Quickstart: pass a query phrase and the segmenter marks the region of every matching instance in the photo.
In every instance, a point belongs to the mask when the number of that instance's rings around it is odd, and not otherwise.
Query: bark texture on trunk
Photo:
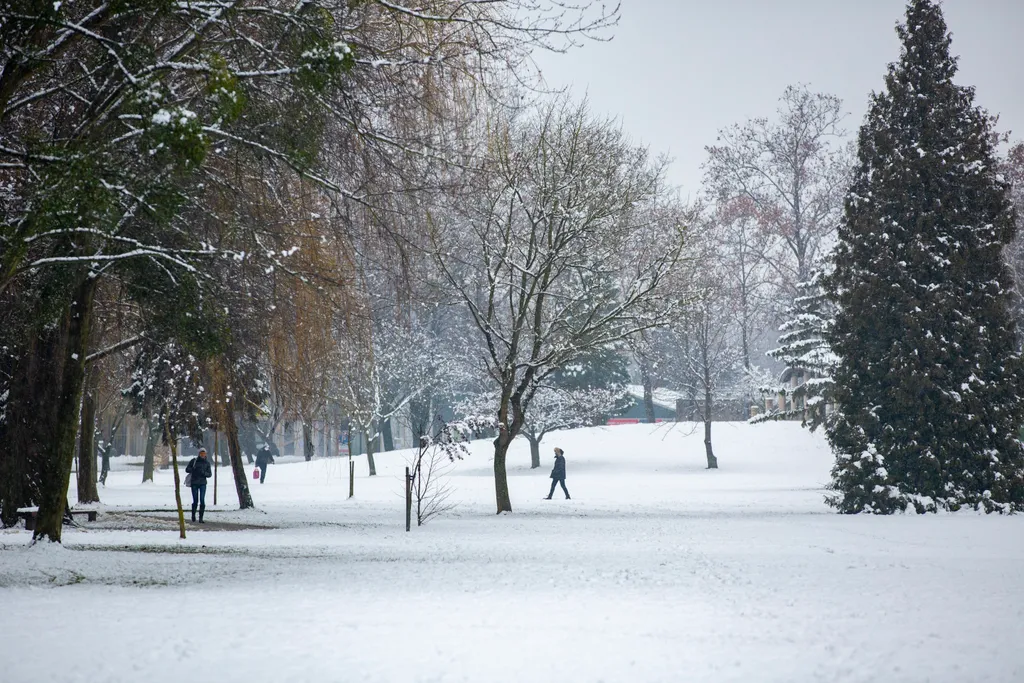
[[[502,429],[494,442],[495,448],[494,467],[497,514],[512,511],[508,487],[506,468],[506,458],[508,447],[511,442],[506,430]]]
[[[31,485],[31,475],[28,469],[28,453],[17,454],[13,448],[0,448],[0,527],[10,527],[15,525],[20,521],[16,511],[20,507],[28,506],[32,500],[30,491]]]
[[[507,479],[506,464],[506,458],[508,449],[513,440],[522,430],[525,418],[522,407],[522,389],[517,392],[503,393],[497,417],[499,426],[498,435],[494,441],[495,449],[494,466],[497,514],[512,511]],[[529,385],[530,378],[528,377],[522,381],[522,387]]]
[[[540,458],[539,445],[542,437],[536,437],[527,432],[525,435],[530,445],[531,461],[531,469],[535,469],[540,468]]]
[[[369,476],[375,476],[376,472],[374,456],[374,448],[373,443],[368,432],[364,432],[364,438],[366,445],[366,453],[369,471]]]
[[[238,436],[238,431],[234,413],[230,406],[224,402],[228,406],[224,411],[224,430],[228,443],[229,454],[240,510],[254,507],[248,484],[247,469],[244,463]]]
[[[394,438],[392,426],[392,419],[389,418],[384,420],[381,427],[382,449],[383,452],[388,452],[394,450]],[[386,410],[390,411],[390,407]]]
[[[703,416],[705,436],[704,441],[705,445],[708,469],[717,469],[719,464],[713,452],[711,436],[713,413],[713,386],[711,374],[711,365],[708,346],[706,320],[701,348],[703,372],[704,405]]]
[[[5,527],[15,526],[19,521],[16,509],[38,503],[41,462],[53,419],[52,411],[60,396],[60,377],[65,329],[61,325],[49,326],[41,323],[29,331],[25,345],[17,351],[18,360],[14,366],[6,406],[6,419],[0,426],[0,494],[0,519]]]
[[[96,469],[95,428],[96,409],[95,404],[95,393],[96,375],[95,371],[88,371],[87,388],[83,393],[81,412],[77,482],[77,494],[79,503],[90,503],[99,502]]]
[[[159,426],[154,422],[147,422],[147,437],[143,467],[143,471],[142,482],[152,482],[154,475],[154,464],[155,448],[159,435]]]
[[[304,449],[304,457],[307,462],[312,460],[315,453],[315,447],[313,441],[313,433],[312,424],[304,421],[302,425]]]
[[[717,459],[713,452],[712,443],[712,422],[711,418],[712,412],[712,396],[710,390],[706,390],[705,395],[704,422],[704,441],[705,445],[708,469],[718,469],[718,463]]]
[[[62,367],[59,376],[60,393],[50,415],[40,415],[34,419],[43,420],[52,417],[52,430],[41,429],[37,432],[44,438],[40,471],[39,510],[33,540],[45,539],[54,542],[60,542],[74,453],[89,337],[93,298],[97,281],[86,274],[76,286],[72,301],[66,313],[62,326],[66,331]]]
[[[707,469],[718,469],[718,464],[717,457],[714,455],[712,446],[711,435],[711,421],[705,421],[705,440],[704,440],[706,452],[707,464]]]
[[[100,483],[105,484],[107,476],[110,470],[110,461],[111,455],[114,450],[114,440],[121,432],[125,419],[127,413],[121,409],[110,421],[106,439],[101,450],[101,471],[99,479]]]

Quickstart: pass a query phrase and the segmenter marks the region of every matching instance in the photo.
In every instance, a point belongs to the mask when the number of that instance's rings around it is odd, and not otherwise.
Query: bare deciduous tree
[[[676,216],[663,209],[662,166],[651,162],[646,151],[633,145],[613,122],[596,120],[585,107],[561,99],[526,118],[492,122],[486,161],[474,178],[476,185],[461,205],[433,217],[434,256],[457,299],[467,307],[484,345],[483,360],[497,398],[494,469],[497,513],[511,511],[505,464],[508,447],[524,426],[530,403],[548,375],[589,350],[618,342],[642,330],[661,324],[675,303],[663,297],[663,283],[680,255],[682,240]]]
[[[722,285],[729,291],[736,313],[736,321],[744,368],[749,371],[756,364],[752,360],[752,348],[756,347],[777,318],[776,312],[778,280],[769,263],[771,235],[757,224],[750,199],[743,197],[718,204],[711,220],[719,252],[716,257],[722,276]]]
[[[830,248],[841,212],[850,166],[849,153],[842,139],[844,132],[840,126],[844,116],[841,100],[831,95],[810,92],[805,86],[789,86],[782,94],[776,120],[758,118],[720,130],[716,144],[706,148],[710,158],[705,164],[705,183],[714,197],[727,202],[741,198],[748,200],[749,213],[771,239],[762,245],[763,254],[791,293],[796,284],[807,280]]]

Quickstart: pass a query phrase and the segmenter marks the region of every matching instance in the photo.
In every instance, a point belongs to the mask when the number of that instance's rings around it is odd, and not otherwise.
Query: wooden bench
[[[20,508],[15,512],[25,520],[25,530],[34,530],[36,526],[36,521],[38,513],[38,507],[31,507],[27,508]],[[65,512],[73,517],[76,515],[86,515],[89,522],[97,521],[98,511],[89,509],[70,509]]]

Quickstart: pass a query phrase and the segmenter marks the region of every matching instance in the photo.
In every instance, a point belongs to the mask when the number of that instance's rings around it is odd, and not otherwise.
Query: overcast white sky
[[[893,27],[903,18],[905,0],[622,0],[621,21],[609,43],[589,43],[566,54],[535,55],[545,80],[554,87],[570,86],[577,97],[588,93],[594,111],[618,117],[630,135],[656,152],[667,152],[675,159],[669,176],[688,196],[698,193],[705,146],[714,143],[717,129],[756,116],[771,116],[786,85],[805,82],[814,90],[839,95],[850,113],[845,125],[852,135],[863,120],[870,91],[882,89],[887,64],[899,58],[899,42]],[[958,83],[977,87],[976,102],[1000,116],[1000,130],[1013,132],[1014,140],[1024,140],[1024,0],[945,0],[943,7],[948,27],[953,35],[952,51],[960,57]]]

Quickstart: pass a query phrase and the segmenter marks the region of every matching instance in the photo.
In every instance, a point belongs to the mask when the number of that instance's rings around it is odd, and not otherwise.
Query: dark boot
[[[203,517],[204,515],[205,510],[205,506],[201,506],[199,509],[199,515],[198,522],[200,523],[204,523]]]
[[[196,521],[196,507],[194,503],[191,509],[191,521],[194,522]]]

